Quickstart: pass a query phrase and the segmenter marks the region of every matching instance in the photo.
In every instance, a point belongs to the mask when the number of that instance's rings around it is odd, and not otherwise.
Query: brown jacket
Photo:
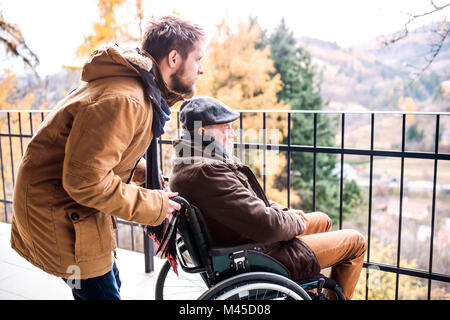
[[[134,49],[125,50],[114,45],[94,52],[82,70],[82,85],[69,95],[47,116],[30,142],[20,164],[13,200],[14,215],[12,224],[11,245],[20,255],[36,266],[59,277],[70,277],[76,269],[82,279],[103,275],[111,269],[114,260],[113,251],[116,247],[115,240],[115,217],[150,225],[158,225],[164,220],[168,205],[167,195],[162,191],[148,190],[126,182],[139,159],[143,156],[153,137],[151,130],[153,115],[151,102],[144,92],[144,85],[138,72],[128,61],[148,70],[152,68],[152,60],[138,54]]]
[[[303,233],[305,226],[297,217],[286,208],[268,199],[250,168],[240,163],[238,159],[228,160],[213,152],[214,159],[207,155],[198,152],[199,147],[194,148],[186,155],[186,151],[192,145],[190,141],[181,140],[174,143],[178,156],[174,161],[173,169],[170,179],[170,187],[172,191],[176,191],[201,210],[215,246],[232,246],[254,242],[263,243],[265,252],[282,263],[290,271],[292,279],[299,280],[308,278],[320,272],[320,267],[312,250],[305,243],[294,237]],[[208,147],[209,151],[215,149]]]

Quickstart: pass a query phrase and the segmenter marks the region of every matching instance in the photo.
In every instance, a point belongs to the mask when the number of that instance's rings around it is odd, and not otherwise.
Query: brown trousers
[[[332,226],[332,221],[326,214],[319,212],[306,214],[308,222],[304,233],[298,237],[312,249],[316,256],[320,265],[321,269],[331,267],[331,271],[328,277],[334,279],[342,287],[345,298],[351,300],[363,266],[364,258],[367,247],[367,243],[362,234],[355,230],[349,229],[334,231],[330,231]],[[331,298],[333,298],[329,292],[323,291]]]

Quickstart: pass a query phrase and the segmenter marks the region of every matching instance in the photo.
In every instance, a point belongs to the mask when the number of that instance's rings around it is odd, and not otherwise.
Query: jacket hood
[[[128,46],[120,47],[114,44],[110,44],[100,49],[95,50],[83,67],[82,71],[81,80],[87,82],[110,77],[131,77],[142,78],[139,71],[131,63],[148,72],[152,70],[156,77],[158,86],[162,95],[166,100],[170,106],[181,100],[184,100],[184,97],[170,90],[167,86],[162,77],[157,64],[149,55],[143,55],[138,52],[135,47]]]
[[[108,45],[100,49],[95,50],[91,55],[87,62],[83,66],[81,78],[83,81],[88,82],[103,78],[120,76],[139,77],[139,73],[128,61],[132,62],[144,69],[150,71],[153,65],[152,60],[139,54],[136,50],[131,47],[126,47],[122,48],[116,45]]]

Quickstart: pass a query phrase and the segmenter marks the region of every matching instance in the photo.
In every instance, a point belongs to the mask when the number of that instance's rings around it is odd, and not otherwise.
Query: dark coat
[[[170,180],[170,189],[177,192],[201,210],[210,233],[216,246],[234,246],[254,242],[262,243],[264,247],[264,252],[281,262],[289,271],[293,280],[297,281],[312,277],[320,272],[320,266],[312,250],[303,242],[295,237],[303,233],[305,226],[295,215],[286,208],[272,201],[268,200],[263,190],[249,167],[240,163],[238,159],[230,160],[218,154],[213,152],[212,156],[202,155],[201,150],[194,149],[190,141],[181,140],[174,143],[177,155]]]

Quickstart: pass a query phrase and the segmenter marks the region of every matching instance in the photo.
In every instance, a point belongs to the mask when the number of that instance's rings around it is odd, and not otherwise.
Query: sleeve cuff
[[[154,222],[153,225],[155,226],[159,225],[165,220],[167,211],[168,211],[169,197],[168,199],[167,193],[161,190],[157,192],[160,194],[161,204],[161,209],[160,213],[158,217]]]

